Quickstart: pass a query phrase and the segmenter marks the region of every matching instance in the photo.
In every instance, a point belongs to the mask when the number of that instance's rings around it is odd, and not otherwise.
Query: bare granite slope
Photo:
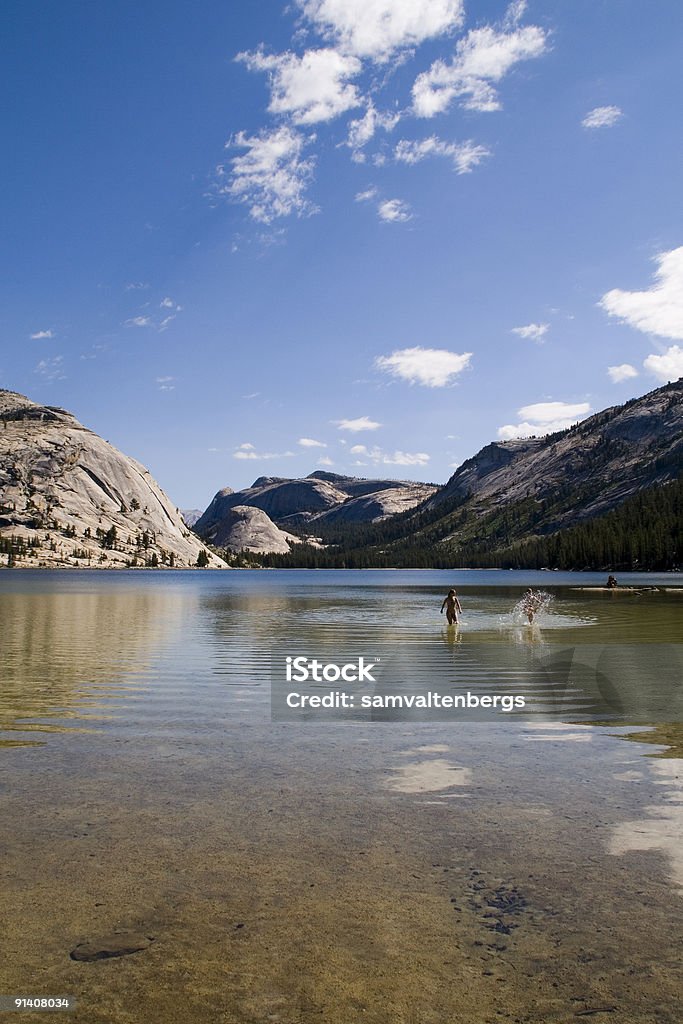
[[[181,568],[195,565],[202,551],[211,567],[225,567],[186,526],[180,513],[143,465],[127,456],[78,422],[72,414],[60,408],[40,405],[15,392],[0,389],[0,540],[4,548],[14,547],[0,558],[3,563],[10,557],[17,566],[84,567],[123,567],[127,565],[173,565]]]
[[[225,488],[218,492],[205,512],[195,525],[198,534],[213,543],[220,543],[214,539],[223,533],[222,521],[227,518],[227,530],[233,526],[228,513],[237,506],[250,506],[260,509],[279,527],[309,527],[316,522],[345,521],[358,523],[377,521],[415,506],[435,493],[435,486],[410,481],[368,480],[319,471],[304,478],[292,479],[273,477],[260,477],[248,488],[238,491]]]
[[[299,538],[278,528],[264,511],[253,506],[237,505],[227,510],[225,514],[205,536],[208,542],[216,546],[229,549],[234,552],[271,553],[288,553],[291,545],[300,542]]]
[[[643,488],[669,481],[683,471],[683,380],[679,380],[623,405],[605,410],[590,417],[566,431],[544,437],[491,443],[460,466],[446,484],[428,501],[428,507],[436,508],[447,502],[467,499],[471,505],[487,511],[528,499],[549,502],[548,514],[543,523],[545,530],[553,530],[606,512]]]

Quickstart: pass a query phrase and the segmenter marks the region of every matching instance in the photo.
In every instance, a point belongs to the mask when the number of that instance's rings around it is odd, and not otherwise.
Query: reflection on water
[[[183,1021],[302,1024],[419,1024],[568,1021],[608,1011],[619,1024],[678,1024],[675,962],[680,932],[682,761],[652,757],[660,748],[624,739],[680,740],[680,727],[661,719],[679,717],[681,597],[663,592],[613,594],[570,589],[577,581],[510,573],[21,573],[0,575],[0,698],[3,846],[2,922],[5,946],[0,964],[0,991],[71,992],[79,1001],[74,1024]],[[386,650],[396,661],[481,692],[522,667],[539,697],[560,683],[574,710],[582,710],[581,689],[589,675],[608,704],[612,677],[618,677],[623,726],[602,728],[587,720],[559,720],[547,711],[529,720],[500,716],[490,723],[462,721],[271,722],[270,657],[291,650]],[[101,943],[120,931],[155,937],[148,947],[132,955],[94,963],[74,962],[69,953],[81,943]],[[552,585],[554,601],[533,626],[515,624],[511,611],[525,588]],[[438,607],[452,585],[464,606],[460,627],[445,629]],[[626,713],[637,704],[657,727],[638,733]]]
[[[615,826],[608,847],[612,854],[623,855],[631,851],[655,851],[663,853],[667,860],[672,881],[683,891],[683,759],[648,761],[648,769],[656,785],[662,788],[659,803],[645,807],[646,815],[640,819],[621,822]],[[628,778],[621,777],[622,781],[639,782],[643,780],[643,772],[632,772]]]
[[[89,591],[60,594],[37,592],[3,594],[1,600],[3,628],[0,638],[0,662],[2,666],[2,695],[0,701],[0,731],[44,732],[87,726],[114,711],[119,714],[148,684],[155,650],[159,650],[179,623],[187,597],[159,590],[111,590],[101,587]],[[28,740],[4,740],[15,745]]]

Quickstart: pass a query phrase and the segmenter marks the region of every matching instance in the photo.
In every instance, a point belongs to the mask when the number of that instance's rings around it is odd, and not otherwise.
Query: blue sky
[[[245,2],[46,3],[12,0],[2,8],[3,217],[0,385],[70,409],[80,420],[147,466],[180,507],[204,507],[220,486],[244,487],[259,475],[303,476],[315,469],[439,481],[490,440],[544,432],[649,390],[683,372],[683,231],[680,196],[682,143],[680,128],[682,9],[676,0],[501,3],[452,0],[306,0]]]

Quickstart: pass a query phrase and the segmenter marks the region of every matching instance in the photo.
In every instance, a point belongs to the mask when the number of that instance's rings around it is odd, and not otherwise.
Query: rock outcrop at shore
[[[161,566],[188,567],[200,564],[224,569],[225,563],[205,548],[204,544],[188,528],[181,515],[144,466],[124,454],[83,425],[65,409],[37,404],[19,393],[0,389],[0,563],[31,567],[92,567]]]
[[[299,542],[299,538],[278,528],[264,511],[252,506],[239,505],[228,509],[224,515],[205,536],[206,540],[215,546],[228,549],[233,552],[270,553],[289,553],[292,544]]]

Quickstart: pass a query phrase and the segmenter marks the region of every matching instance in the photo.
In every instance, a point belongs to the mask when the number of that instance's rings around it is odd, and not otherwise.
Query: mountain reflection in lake
[[[678,1024],[676,960],[681,950],[681,760],[637,737],[677,735],[682,591],[582,591],[603,576],[480,572],[16,573],[0,575],[3,870],[1,992],[75,996],[74,1021],[87,1024],[166,1021],[418,1024],[570,1021],[586,1015],[626,1024]],[[450,666],[452,686],[495,687],[496,666],[511,671],[528,656],[555,665],[571,649],[572,694],[586,665],[597,678],[617,676],[622,707],[643,711],[638,720],[539,715],[488,721],[270,721],[270,669],[273,653],[324,650],[388,651],[406,663],[421,651],[426,666]],[[144,937],[146,949],[109,959],[83,963],[69,958],[78,943],[114,941],[118,932]],[[540,625],[520,627],[509,614],[528,585],[552,590],[553,600]],[[451,585],[457,588],[464,612],[458,631],[445,629],[438,607]],[[683,579],[633,577],[635,585],[675,586]]]

